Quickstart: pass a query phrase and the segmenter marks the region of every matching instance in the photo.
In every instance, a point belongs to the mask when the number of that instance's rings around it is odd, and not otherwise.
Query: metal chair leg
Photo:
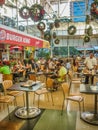
[[[14,100],[16,100],[14,102],[14,106],[18,106],[17,105],[16,96]]]
[[[8,112],[9,120],[11,120],[10,116],[9,105],[8,103],[7,106]]]
[[[47,92],[46,95],[47,93],[47,98],[49,102],[49,97]]]
[[[52,93],[51,93],[52,105],[54,105],[54,103]]]
[[[68,100],[66,100],[66,111],[68,107]]]
[[[81,117],[81,102],[78,102],[79,106],[79,111]]]
[[[24,107],[25,105],[25,95],[23,93],[23,97]]]
[[[84,99],[83,102],[83,113],[85,111],[84,106]]]
[[[63,115],[64,104],[65,100],[64,98],[62,105],[61,115]]]
[[[34,91],[33,103],[34,105],[35,97],[35,93]]]
[[[39,94],[38,97],[38,108],[39,108],[40,96]]]

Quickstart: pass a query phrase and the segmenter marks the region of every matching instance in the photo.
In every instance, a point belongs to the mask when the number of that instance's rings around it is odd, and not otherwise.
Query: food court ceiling
[[[70,15],[71,11],[73,11],[73,9],[71,9],[70,3],[74,2],[78,2],[77,3],[76,7],[77,6],[80,8],[81,12],[84,12],[84,8],[82,8],[79,2],[83,2],[84,1],[86,4],[87,6],[89,1],[93,1],[94,0],[5,0],[6,2],[5,6],[6,4],[6,6],[11,8],[12,9],[13,7],[13,11],[15,9],[17,9],[17,12],[19,8],[20,9],[21,7],[26,5],[26,6],[30,7],[34,4],[37,3],[43,6],[45,10],[46,14],[45,17],[46,19],[50,19],[50,20],[55,18],[70,17],[75,17]],[[86,5],[85,7],[85,11],[87,9]]]
[[[84,17],[83,15],[85,15],[85,16],[91,13],[88,11],[90,10],[90,6],[91,5],[87,4],[93,2],[93,0],[5,0],[5,4],[4,6],[9,8],[12,12],[12,13],[8,16],[13,18],[17,20],[15,21],[18,22],[18,25],[22,25],[30,27],[29,32],[31,29],[31,33],[34,32],[36,33],[36,24],[39,22],[35,22],[33,21],[29,18],[28,20],[22,19],[19,15],[19,9],[24,6],[27,5],[25,6],[31,7],[32,5],[37,3],[43,6],[46,13],[45,12],[44,22],[49,22],[53,21],[58,18],[58,19],[62,19],[65,20],[64,22],[64,26],[67,25],[65,19],[73,19],[75,20],[76,16],[79,21],[75,22],[75,26],[76,25],[80,26],[81,29],[81,25],[85,26],[85,21],[81,21],[82,17]],[[76,4],[74,8],[78,8],[79,11],[76,10],[76,13],[78,13],[80,11],[82,15],[76,15],[75,14],[71,15],[75,9],[72,9],[72,6],[69,5],[73,2],[76,2]],[[97,20],[93,22],[94,24],[92,25],[98,27],[98,23]],[[81,5],[80,2],[84,2],[85,4],[86,5]],[[63,22],[62,25],[63,27]],[[83,7],[84,6],[86,7]]]

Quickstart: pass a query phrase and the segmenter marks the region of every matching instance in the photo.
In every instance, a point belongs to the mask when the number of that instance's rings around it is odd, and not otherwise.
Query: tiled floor
[[[49,100],[48,102],[47,95],[42,95],[41,97],[40,104],[40,108],[56,109],[59,110],[61,109],[62,101],[63,101],[63,97],[61,89],[56,90],[58,91],[53,92],[54,105],[52,105],[51,99],[49,94]],[[98,126],[91,125],[87,123],[80,119],[79,113],[78,110],[78,105],[75,103],[69,102],[68,111],[76,111],[78,112],[77,116],[76,125],[76,130],[97,130],[98,128]],[[85,99],[85,110],[93,110],[93,107],[94,99],[93,95],[84,95],[86,94],[83,95]],[[0,111],[0,120],[1,120],[5,117],[6,117],[8,113],[7,112],[6,106],[5,108]],[[29,98],[30,100],[29,99],[30,106],[33,106],[33,93],[29,93]],[[78,93],[79,91],[79,85],[77,86],[72,86],[72,90],[71,91]],[[23,105],[22,98],[23,97],[19,97],[18,99],[17,97],[18,105],[18,106],[22,106]],[[39,105],[37,103],[37,97],[36,95],[34,106],[35,106]],[[14,108],[12,105],[10,108],[10,111],[14,109]],[[65,105],[66,107],[66,103],[65,101]]]

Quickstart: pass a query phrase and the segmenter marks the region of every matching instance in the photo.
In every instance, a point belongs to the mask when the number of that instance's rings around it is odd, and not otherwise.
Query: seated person
[[[57,71],[54,76],[58,82],[62,82],[66,80],[67,69],[64,67],[63,63],[60,63],[60,61],[57,65]]]
[[[0,73],[4,74],[3,75],[3,80],[9,80],[7,79],[11,80],[9,79],[13,80],[13,76],[9,74],[11,74],[11,71],[9,66],[8,66],[6,61],[3,61],[2,63],[2,67],[0,67]]]
[[[0,73],[5,74],[11,74],[11,72],[10,68],[7,64],[6,61],[3,61],[2,67],[0,67]]]
[[[53,79],[54,79],[54,87],[53,87],[56,91],[57,89],[59,86],[58,87],[59,83],[65,82],[63,81],[67,81],[66,80],[67,69],[64,67],[63,63],[59,62],[57,65],[57,72],[53,72],[55,73],[51,76],[49,77]]]
[[[55,64],[53,60],[54,59],[49,59],[48,61],[48,65],[47,63],[49,70],[54,71],[55,69]]]
[[[12,68],[13,77],[14,81],[15,81],[17,77],[23,77],[25,75],[25,71],[26,71],[24,66],[20,66],[16,64],[13,66],[13,70]]]
[[[73,72],[77,72],[78,70],[79,65],[77,61],[74,59],[73,61],[72,68]]]
[[[63,63],[59,63],[57,64],[58,68],[58,73],[57,78],[58,76],[57,80],[60,82],[64,81],[66,77],[67,71],[68,70],[64,67]]]
[[[71,68],[71,64],[68,58],[66,61],[66,66],[67,70],[70,70]]]
[[[32,73],[31,70],[32,67],[30,66],[32,65],[27,62],[25,66],[25,78],[27,79],[28,78],[30,73]]]

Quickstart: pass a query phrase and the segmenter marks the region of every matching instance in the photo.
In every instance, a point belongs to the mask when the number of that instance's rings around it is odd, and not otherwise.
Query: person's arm
[[[87,63],[89,59],[87,57],[84,62],[85,67],[88,68]]]
[[[87,62],[87,58],[85,58],[84,62],[85,66]]]
[[[94,69],[96,69],[97,65],[97,59],[95,57],[94,62]]]

